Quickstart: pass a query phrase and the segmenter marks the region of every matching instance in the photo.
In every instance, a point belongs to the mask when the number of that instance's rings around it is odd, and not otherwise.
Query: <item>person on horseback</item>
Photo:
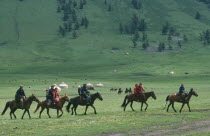
[[[78,85],[78,94],[81,95],[80,92],[81,87],[82,86]]]
[[[59,101],[59,97],[58,88],[55,88],[53,94],[54,103],[60,102]]]
[[[177,96],[180,96],[180,100],[185,100],[185,98],[187,95],[185,92],[184,84],[182,83],[179,89],[179,93],[178,91]]]
[[[138,88],[141,95],[142,96],[143,96],[144,101],[146,99],[144,94],[145,92],[145,90],[142,83],[140,81],[139,86]]]
[[[140,99],[141,94],[138,84],[135,84],[134,91],[135,96],[139,99]]]
[[[82,96],[86,98],[87,104],[90,104],[90,98],[89,93],[91,93],[87,90],[86,85],[87,84],[83,84],[83,85],[80,89],[80,96]]]
[[[24,90],[23,89],[23,85],[20,85],[20,87],[16,92],[15,99],[18,104],[20,104],[20,108],[24,109],[23,108],[23,101],[24,101],[26,96]]]
[[[51,87],[48,91],[46,95],[48,96],[46,97],[49,102],[48,101],[48,105],[50,105],[54,103],[53,95],[54,93],[54,85],[51,85]]]

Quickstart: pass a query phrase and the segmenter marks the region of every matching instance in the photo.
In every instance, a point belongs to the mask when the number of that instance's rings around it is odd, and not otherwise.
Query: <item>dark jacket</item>
[[[89,93],[88,92],[87,88],[83,86],[83,87],[80,88],[80,95],[85,93]]]
[[[24,90],[21,88],[19,88],[16,92],[15,99],[19,99],[18,100],[23,96],[26,96]]]
[[[184,86],[181,86],[179,89],[179,94],[185,93],[184,92],[185,89]]]

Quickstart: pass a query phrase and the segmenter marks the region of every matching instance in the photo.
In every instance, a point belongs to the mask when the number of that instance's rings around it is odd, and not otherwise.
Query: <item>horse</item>
[[[193,95],[197,97],[198,95],[193,89],[192,87],[189,93],[188,92],[186,99],[182,100],[180,97],[182,96],[178,96],[175,94],[169,95],[166,97],[166,101],[164,109],[165,109],[168,101],[170,101],[169,106],[168,104],[167,113],[168,111],[170,106],[172,105],[172,107],[174,111],[175,113],[176,111],[174,107],[174,102],[178,102],[182,103],[182,106],[179,112],[181,113],[182,109],[186,103],[189,109],[189,112],[191,112],[189,104],[189,102],[192,96]]]
[[[123,92],[121,88],[120,89],[119,87],[118,94],[121,94]]]
[[[48,104],[48,100],[45,100],[39,103],[38,104],[34,112],[35,114],[40,107],[41,107],[41,110],[39,114],[39,118],[41,118],[41,115],[45,108],[47,109],[47,113],[49,118],[51,118],[51,116],[49,114],[49,108],[56,109],[57,109],[57,118],[61,117],[63,115],[63,111],[62,109],[65,102],[68,101],[69,103],[69,99],[68,95],[65,94],[65,95],[60,98],[59,102],[54,105],[55,106],[49,105]],[[61,111],[61,115],[59,115],[59,110]]]
[[[124,112],[125,110],[127,105],[131,102],[130,106],[132,110],[133,112],[134,110],[132,106],[133,102],[133,101],[140,102],[141,102],[141,110],[142,112],[143,103],[147,104],[146,105],[145,112],[147,109],[148,105],[146,101],[147,101],[149,97],[151,97],[156,100],[156,96],[154,92],[152,91],[150,92],[148,92],[144,93],[145,99],[142,95],[140,98],[138,97],[134,94],[127,95],[125,96],[123,104],[120,106],[124,108]],[[126,101],[127,99],[127,103]]]
[[[23,112],[22,118],[22,120],[26,112],[28,113],[30,120],[31,118],[29,110],[31,105],[33,101],[36,101],[38,103],[40,102],[38,98],[33,94],[32,95],[26,98],[23,102],[23,108],[21,108],[20,104],[18,104],[17,105],[16,100],[10,101],[7,102],[3,111],[1,115],[5,115],[4,114],[9,107],[10,107],[10,117],[12,120],[12,113],[14,117],[16,119],[15,111],[18,109],[24,109],[24,114]]]
[[[130,87],[130,89],[126,88],[125,94],[130,93],[128,94],[132,94],[132,91]]]
[[[78,96],[74,98],[70,99],[70,100],[67,106],[66,105],[66,109],[69,113],[71,111],[69,110],[71,106],[72,103],[73,105],[72,109],[71,107],[72,112],[71,114],[72,116],[75,112],[75,115],[77,115],[76,110],[78,105],[85,106],[86,106],[85,112],[84,115],[88,115],[86,113],[89,106],[90,106],[94,109],[94,113],[97,114],[95,107],[93,106],[94,102],[97,98],[102,101],[103,99],[100,93],[96,92],[98,93],[92,94],[90,96],[91,101],[90,104],[87,104],[87,101],[80,96]]]

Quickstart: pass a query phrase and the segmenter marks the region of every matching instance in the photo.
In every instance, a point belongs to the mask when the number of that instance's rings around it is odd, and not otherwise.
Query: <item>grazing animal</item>
[[[130,106],[133,111],[134,111],[133,106],[132,108],[133,101],[140,102],[141,102],[141,110],[142,112],[143,103],[147,104],[146,105],[145,112],[147,109],[148,105],[146,101],[147,101],[149,97],[151,97],[156,100],[156,96],[154,92],[152,91],[150,92],[148,92],[144,93],[145,97],[145,99],[143,96],[139,99],[140,98],[135,96],[137,95],[133,94],[127,95],[125,96],[123,104],[120,106],[124,108],[124,112],[125,110],[127,105],[131,102]]]
[[[193,89],[192,87],[189,93],[188,92],[186,99],[184,99],[184,100],[180,98],[180,96],[175,95],[177,94],[168,95],[166,98],[166,103],[164,108],[165,110],[168,101],[170,101],[169,106],[168,104],[167,113],[168,111],[170,106],[172,105],[172,107],[174,111],[175,113],[176,111],[174,107],[174,102],[177,102],[182,103],[182,106],[179,112],[181,113],[182,109],[183,108],[185,104],[187,104],[189,111],[190,112],[191,112],[190,105],[189,107],[189,102],[192,96],[193,95],[197,97],[198,95]]]
[[[121,88],[120,89],[119,87],[118,94],[121,94],[123,92]]]
[[[72,112],[71,114],[72,116],[75,112],[75,115],[77,115],[76,110],[78,105],[85,106],[86,106],[85,112],[84,114],[86,115],[87,110],[90,105],[94,110],[94,113],[97,114],[95,107],[93,106],[94,102],[97,98],[102,101],[103,99],[100,93],[96,92],[98,93],[92,94],[90,96],[91,101],[90,104],[87,104],[87,101],[85,100],[80,96],[78,96],[74,98],[70,99],[70,100],[67,106],[66,107],[67,111],[70,112],[70,110],[69,110],[71,106],[72,103],[73,105],[72,109],[71,107]]]
[[[68,101],[69,103],[69,99],[68,95],[65,94],[65,95],[61,97],[58,103],[54,106],[48,105],[48,100],[43,101],[39,103],[38,104],[35,111],[34,110],[34,114],[41,106],[41,110],[39,114],[39,118],[41,118],[41,115],[44,109],[46,108],[47,110],[48,117],[51,118],[51,116],[49,114],[49,108],[56,109],[57,111],[57,118],[61,117],[63,114],[63,110],[62,109],[65,102]],[[59,115],[59,111],[61,111],[61,115]]]
[[[128,94],[132,94],[132,91],[130,87],[130,89],[126,88],[125,94],[130,93]]]
[[[115,88],[111,88],[110,91],[113,91],[114,89]]]
[[[23,107],[24,111],[22,117],[21,116],[22,120],[24,116],[26,112],[27,112],[30,119],[31,119],[30,113],[29,110],[31,105],[33,101],[36,101],[38,103],[40,102],[38,98],[33,94],[32,95],[26,98],[23,103]],[[7,102],[3,111],[1,115],[4,115],[8,108],[10,107],[10,117],[12,120],[12,113],[15,119],[16,119],[15,111],[18,109],[21,109],[20,106],[21,108],[21,105],[16,103],[16,102],[14,99],[13,101],[9,101]]]

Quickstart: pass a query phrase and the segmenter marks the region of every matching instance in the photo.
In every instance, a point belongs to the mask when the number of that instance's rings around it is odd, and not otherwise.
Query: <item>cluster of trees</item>
[[[142,4],[141,0],[132,0],[131,2],[132,6],[136,9],[141,9],[142,8]]]
[[[107,11],[111,12],[112,10],[112,5],[109,3],[108,5],[107,0],[104,0],[105,7],[106,5],[107,7]]]
[[[200,41],[202,41],[204,45],[210,45],[210,31],[208,28],[205,32],[204,30],[200,35]]]
[[[81,18],[81,19],[78,18],[76,10],[77,11],[79,9],[83,9],[87,2],[86,0],[80,0],[78,4],[78,1],[76,0],[57,0],[58,2],[57,13],[59,13],[63,14],[62,21],[63,21],[63,25],[60,25],[59,28],[59,34],[65,37],[68,32],[72,32],[72,36],[74,39],[78,37],[77,31],[81,28],[80,27],[84,26],[84,28],[88,28],[89,22],[89,21],[86,16]]]
[[[125,25],[122,25],[122,23],[119,24],[119,30],[121,34],[134,34],[139,31],[143,32],[146,31],[147,27],[147,24],[144,18],[140,19],[135,13],[130,21],[130,23]]]
[[[180,34],[176,32],[176,28],[174,27],[167,21],[162,27],[162,34],[165,35],[178,35]]]
[[[208,8],[210,8],[210,0],[199,0],[197,1],[202,2],[208,5]]]

